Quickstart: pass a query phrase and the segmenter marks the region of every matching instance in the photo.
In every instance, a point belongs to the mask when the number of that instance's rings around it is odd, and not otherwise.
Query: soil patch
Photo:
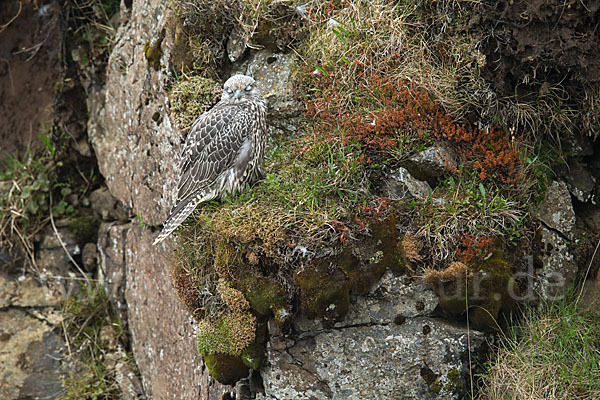
[[[22,157],[28,148],[34,150],[41,146],[40,133],[45,130],[49,132],[52,124],[55,89],[61,76],[60,47],[61,40],[60,7],[57,0],[44,4],[27,0],[23,1],[12,0],[0,2],[0,152],[7,152]],[[2,31],[3,25],[8,24]]]
[[[600,19],[600,2],[582,2],[578,0],[552,1],[534,0],[490,2],[484,15],[484,24],[492,27],[485,41],[483,50],[487,59],[487,64],[483,73],[484,77],[492,83],[500,93],[513,96],[518,88],[519,94],[530,92],[540,93],[544,84],[572,87],[600,80],[600,33],[598,27]]]

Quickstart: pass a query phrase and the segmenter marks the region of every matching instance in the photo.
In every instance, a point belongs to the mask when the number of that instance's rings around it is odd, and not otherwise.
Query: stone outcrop
[[[230,389],[212,381],[195,349],[195,333],[191,318],[183,308],[172,288],[168,263],[169,251],[167,240],[162,248],[150,246],[155,235],[149,226],[162,224],[174,200],[171,195],[177,182],[175,156],[183,139],[181,134],[171,123],[168,113],[168,99],[166,91],[168,68],[153,69],[146,58],[144,47],[145,42],[161,43],[162,32],[165,27],[167,7],[165,2],[135,0],[132,5],[129,18],[120,26],[107,69],[104,108],[95,111],[89,135],[111,197],[104,192],[96,194],[99,214],[107,221],[100,228],[98,243],[99,268],[111,301],[128,327],[132,341],[133,354],[139,367],[145,393],[148,398],[218,399]],[[169,62],[168,43],[162,42],[163,57],[159,61],[164,66]],[[138,219],[133,223],[124,222],[123,214],[130,208]]]
[[[471,355],[481,354],[485,346],[484,335],[477,331],[467,331],[466,327],[457,326],[431,316],[438,302],[431,287],[388,272],[368,295],[355,298],[344,321],[336,323],[332,329],[326,329],[317,321],[302,319],[296,322],[295,337],[289,338],[272,331],[272,337],[268,345],[268,365],[261,371],[264,382],[265,394],[256,398],[267,399],[330,399],[334,398],[355,399],[376,398],[401,399],[459,399],[464,397],[469,365],[465,353],[470,339]]]
[[[197,399],[220,399],[223,392],[230,390],[217,383],[213,382],[203,366],[202,358],[198,354],[195,348],[195,336],[193,319],[182,307],[173,289],[167,259],[167,247],[153,248],[154,233],[146,228],[130,224],[122,225],[108,223],[101,227],[99,238],[101,252],[100,265],[106,288],[113,302],[127,320],[128,329],[131,333],[133,353],[141,373],[146,397],[158,399],[174,398]]]
[[[574,284],[577,271],[577,266],[570,250],[569,243],[573,237],[576,219],[571,200],[571,196],[566,184],[562,182],[553,181],[547,189],[544,200],[538,210],[537,218],[542,222],[539,233],[540,237],[542,268],[536,272],[534,284],[534,288],[543,299],[553,300],[561,298]]]
[[[98,244],[99,267],[111,300],[125,320],[131,335],[133,352],[141,374],[145,393],[150,398],[219,399],[233,388],[218,384],[211,378],[195,348],[195,322],[180,303],[172,287],[168,262],[174,242],[170,238],[155,248],[151,244],[156,234],[152,227],[161,224],[173,202],[172,194],[178,172],[175,160],[185,133],[177,130],[170,120],[167,88],[171,46],[169,36],[163,34],[168,11],[162,1],[133,1],[130,18],[119,30],[115,47],[111,55],[107,73],[105,109],[95,111],[98,121],[91,123],[90,138],[111,195],[138,217],[127,224],[109,213],[100,230]],[[303,319],[296,321],[294,338],[286,336],[273,324],[269,324],[271,337],[267,344],[268,362],[260,371],[264,393],[260,389],[261,385],[250,385],[258,398],[341,398],[356,399],[373,394],[395,399],[402,390],[404,398],[458,399],[463,393],[468,364],[465,358],[470,345],[473,353],[483,348],[483,335],[431,316],[438,302],[431,288],[389,273],[366,297],[355,297],[346,318],[327,330],[319,322]],[[293,97],[290,79],[293,56],[258,51],[239,58],[233,71],[254,74],[261,90],[268,97],[272,125],[281,130],[294,131],[300,103]],[[149,62],[144,49],[151,45],[160,58]],[[413,190],[412,196],[424,196],[429,190],[423,182],[421,190]],[[434,156],[440,168],[447,168],[445,156]],[[245,391],[248,386],[244,384],[237,387],[238,392]]]
[[[30,276],[20,276],[10,275],[2,271],[0,275],[0,398],[5,399],[43,398],[52,399],[60,397],[62,390],[62,374],[66,372],[61,361],[65,344],[60,334],[60,324],[62,320],[58,309],[65,298],[65,294],[51,289],[40,284]]]

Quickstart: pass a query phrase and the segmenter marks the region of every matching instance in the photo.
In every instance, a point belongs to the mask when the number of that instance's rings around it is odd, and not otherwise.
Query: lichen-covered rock
[[[177,153],[182,138],[177,130],[173,129],[168,113],[168,100],[166,88],[169,71],[169,47],[168,38],[161,40],[168,11],[166,3],[158,0],[146,1],[137,0],[132,3],[129,21],[120,25],[107,67],[105,106],[103,112],[99,112],[101,120],[96,123],[101,127],[89,132],[101,172],[112,195],[139,216],[146,224],[155,225],[162,223],[173,203],[172,190],[177,181],[173,156]],[[161,54],[160,59],[148,63],[144,43],[153,43],[156,51],[152,54]]]
[[[295,92],[293,82],[289,79],[292,73],[292,69],[295,64],[295,57],[292,55],[277,53],[273,53],[267,50],[263,50],[254,54],[250,59],[246,70],[246,74],[254,77],[261,92],[268,101],[269,109],[269,117],[271,121],[279,125],[284,124],[279,128],[291,130],[295,130],[294,126],[287,123],[290,118],[298,117],[302,109],[302,104],[297,97]]]
[[[66,291],[56,290],[40,284],[31,275],[12,276],[0,270],[0,399],[59,398],[62,393],[62,375],[66,370],[61,362],[64,343],[59,333],[62,317],[56,310],[66,297]]]
[[[534,283],[534,291],[545,300],[560,300],[573,286],[578,268],[574,260],[574,257],[569,248],[568,240],[565,237],[553,230],[542,227],[539,233],[540,237],[542,268],[536,271]]]
[[[553,181],[548,187],[546,191],[545,197],[537,213],[537,217],[549,228],[558,232],[567,237],[571,237],[573,229],[575,225],[575,214],[573,209],[569,190],[564,182]]]
[[[448,144],[442,143],[438,143],[418,153],[410,158],[407,163],[407,167],[413,176],[420,180],[434,180],[448,173],[453,169],[457,168],[456,156],[455,152]]]
[[[387,272],[368,295],[354,298],[345,320],[335,323],[332,329],[324,329],[320,321],[301,318],[295,322],[297,335],[293,338],[281,336],[276,329],[271,332],[272,336],[267,346],[267,365],[261,371],[265,388],[264,395],[258,394],[257,399],[331,399],[335,398],[354,399],[374,398],[403,399],[456,399],[463,398],[468,372],[468,366],[465,354],[467,350],[467,334],[471,335],[471,351],[476,354],[482,351],[485,345],[482,333],[451,324],[430,317],[438,303],[437,297],[429,285]]]
[[[572,240],[576,221],[569,191],[565,182],[553,181],[547,189],[544,199],[536,215],[543,224],[538,234],[542,267],[535,272],[534,289],[538,295],[547,300],[558,300],[573,286],[577,269],[574,257],[569,248],[569,241]]]
[[[173,290],[169,271],[166,245],[158,247],[152,247],[153,233],[146,228],[129,224],[123,225],[108,224],[102,224],[99,236],[100,264],[104,271],[110,297],[120,296],[119,292],[124,290],[123,300],[126,307],[128,327],[131,334],[133,353],[141,375],[145,393],[148,398],[220,399],[226,388],[218,383],[209,383],[211,379],[196,349],[193,318],[186,311]]]
[[[125,277],[125,245],[126,235],[131,226],[130,224],[120,225],[113,223],[102,223],[99,230],[97,247],[98,253],[98,275],[99,283],[105,288],[108,298],[117,314],[126,328],[127,326],[127,305],[125,301],[126,275]]]
[[[55,231],[49,227],[44,231],[42,238],[39,244],[39,248],[36,254],[36,261],[38,268],[43,272],[43,278],[50,279],[54,277],[59,277],[66,276],[68,268],[71,262],[68,256],[75,257],[81,255],[81,248],[76,237],[67,226],[70,224],[66,221],[56,221],[57,230]],[[61,245],[64,244],[65,248]]]
[[[464,397],[468,364],[465,354],[468,347],[466,334],[470,335],[471,351],[475,353],[481,351],[484,344],[484,336],[475,330],[467,333],[466,329],[454,326],[440,320],[419,317],[408,319],[399,325],[393,323],[339,327],[333,330],[300,332],[300,338],[283,351],[272,346],[268,347],[268,365],[261,371],[265,385],[265,395],[257,395],[258,399],[327,399],[342,398],[350,400],[372,398],[400,399],[459,399]]]
[[[580,162],[570,162],[567,170],[563,173],[567,187],[572,195],[581,202],[587,202],[591,200],[594,204],[594,192],[596,181],[588,169],[586,169]]]
[[[36,398],[55,399],[60,397],[62,393],[62,373],[66,372],[61,365],[61,354],[64,344],[60,336],[54,331],[52,326],[20,309],[9,309],[0,313],[0,399],[32,399]]]
[[[83,248],[82,253],[82,263],[85,270],[90,271],[95,271],[97,264],[98,255],[96,243],[86,243]]]
[[[66,293],[56,288],[41,285],[31,275],[23,275],[18,278],[0,271],[0,309],[14,306],[22,308],[27,307],[58,307],[66,298]]]
[[[426,200],[431,195],[432,189],[428,182],[415,179],[408,170],[400,166],[397,170],[391,171],[385,183],[386,196],[393,200],[398,200],[406,198],[414,198],[420,200]]]
[[[105,188],[100,188],[95,190],[91,193],[89,198],[92,209],[95,211],[102,220],[107,221],[114,220],[122,222],[128,222],[131,216],[131,212],[124,206],[122,202],[118,200]]]

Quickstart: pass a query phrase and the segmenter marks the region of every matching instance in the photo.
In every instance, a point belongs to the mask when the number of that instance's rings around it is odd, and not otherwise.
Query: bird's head
[[[245,75],[234,75],[225,82],[221,101],[231,103],[236,103],[246,101],[252,98],[262,98],[261,94],[253,78]]]

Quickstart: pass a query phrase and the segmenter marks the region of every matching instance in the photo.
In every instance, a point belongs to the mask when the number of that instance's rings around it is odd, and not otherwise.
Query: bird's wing
[[[209,185],[224,171],[232,166],[237,154],[250,132],[252,120],[250,115],[244,107],[230,105],[230,106],[218,106],[203,114],[197,119],[190,130],[181,155],[181,176],[178,187],[178,198],[176,206],[195,194],[199,190]]]

